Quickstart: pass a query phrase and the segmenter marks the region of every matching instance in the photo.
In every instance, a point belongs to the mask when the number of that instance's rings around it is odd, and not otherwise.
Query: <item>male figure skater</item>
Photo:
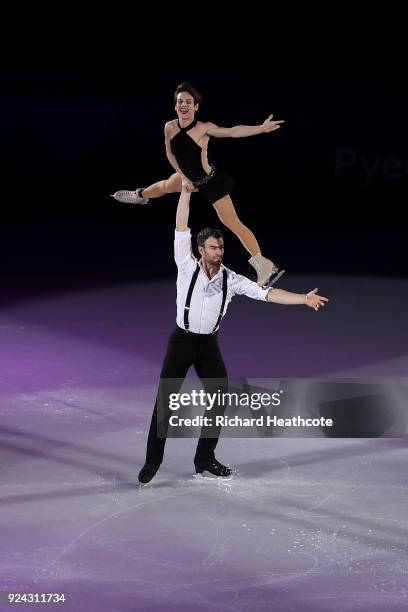
[[[233,296],[244,295],[253,299],[282,304],[303,304],[317,311],[329,300],[317,294],[317,287],[306,294],[296,293],[274,288],[263,288],[247,278],[223,266],[224,246],[221,230],[205,228],[197,235],[198,250],[201,256],[198,261],[192,253],[190,230],[188,226],[189,209],[191,193],[187,192],[187,185],[183,184],[177,209],[174,248],[174,255],[178,270],[177,281],[177,326],[170,336],[166,354],[161,371],[158,398],[178,392],[190,366],[193,364],[200,379],[210,379],[227,380],[227,371],[219,347],[217,334],[220,323]],[[168,401],[164,400],[164,409],[158,415],[158,402],[156,398],[147,443],[146,462],[139,474],[140,483],[147,483],[154,477],[163,459],[167,427],[170,414]],[[232,470],[217,461],[214,453],[219,437],[205,437],[206,431],[203,427],[194,458],[196,473],[208,472],[219,477],[228,477]],[[157,428],[159,416],[161,430],[159,437]]]

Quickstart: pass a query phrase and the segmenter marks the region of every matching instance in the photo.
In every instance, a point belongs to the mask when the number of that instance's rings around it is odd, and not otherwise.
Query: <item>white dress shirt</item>
[[[229,303],[234,295],[245,295],[253,299],[265,301],[269,289],[263,289],[246,277],[238,274],[221,264],[220,269],[214,277],[209,279],[203,268],[201,260],[199,261],[200,269],[191,298],[189,314],[189,331],[198,334],[208,334],[212,333],[217,322],[222,303],[223,289],[223,269],[227,270],[227,295],[223,313],[223,317],[227,310]],[[175,230],[174,255],[178,269],[177,282],[177,325],[185,330],[184,319],[184,309],[188,291],[197,263],[197,258],[193,255],[191,245],[191,231],[181,232]]]

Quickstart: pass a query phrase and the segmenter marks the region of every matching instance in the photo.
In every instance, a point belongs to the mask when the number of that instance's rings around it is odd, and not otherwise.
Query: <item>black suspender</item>
[[[200,269],[198,262],[196,268],[193,274],[188,291],[186,299],[184,310],[184,322],[185,330],[188,331],[189,329],[189,313],[192,294],[195,286],[196,282]],[[215,326],[212,332],[213,335],[218,329],[224,310],[227,294],[227,271],[224,267],[223,274],[223,291],[222,302],[219,315]]]
[[[185,304],[184,311],[184,322],[185,330],[189,330],[189,314],[191,299],[193,291],[199,272],[200,268],[197,262],[196,268],[192,277],[190,285],[188,291]]]
[[[223,313],[226,299],[227,295],[227,271],[224,267],[223,274],[223,294],[221,307],[219,315],[215,326],[212,332],[214,334],[218,329]]]

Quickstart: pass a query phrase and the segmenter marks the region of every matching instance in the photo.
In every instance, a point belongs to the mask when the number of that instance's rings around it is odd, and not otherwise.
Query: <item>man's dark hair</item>
[[[174,101],[176,104],[177,100],[177,96],[180,92],[185,91],[187,91],[193,97],[195,105],[196,104],[200,104],[202,99],[202,94],[197,90],[188,82],[181,82],[177,87],[174,94]]]
[[[223,238],[223,234],[222,234],[221,230],[210,228],[205,228],[199,232],[197,236],[197,245],[203,247],[205,242],[209,237],[213,237],[217,239],[219,239]]]

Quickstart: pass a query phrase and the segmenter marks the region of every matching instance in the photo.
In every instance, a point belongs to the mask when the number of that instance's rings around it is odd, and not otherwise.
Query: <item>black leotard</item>
[[[229,193],[233,189],[234,181],[230,176],[218,171],[213,165],[211,171],[208,175],[203,168],[201,158],[202,148],[186,133],[196,125],[197,120],[193,120],[187,127],[183,128],[178,124],[180,131],[170,141],[171,149],[182,172],[197,188],[199,192],[208,203],[212,204]]]

